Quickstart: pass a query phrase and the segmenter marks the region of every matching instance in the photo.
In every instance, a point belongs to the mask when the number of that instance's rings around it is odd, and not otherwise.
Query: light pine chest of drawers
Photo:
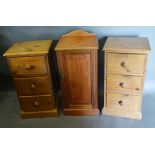
[[[49,55],[48,57],[50,46],[51,48],[52,41],[48,40],[41,40],[37,41],[32,41],[20,42],[16,43],[11,47],[8,50],[4,55],[5,56],[6,56],[11,70],[18,97],[20,104],[21,110],[20,114],[22,118],[38,117],[57,116],[58,114],[56,107],[54,92],[53,84],[52,81],[51,70],[49,66]]]
[[[106,115],[109,115],[129,118],[136,119],[141,119],[142,117],[142,101],[144,85],[148,55],[151,49],[150,48],[147,38],[129,37],[108,37],[105,44],[103,48],[104,54],[104,61],[105,65],[104,70],[104,107],[102,113]]]

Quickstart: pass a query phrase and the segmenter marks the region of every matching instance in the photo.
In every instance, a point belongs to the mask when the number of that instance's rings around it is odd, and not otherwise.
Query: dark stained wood
[[[99,114],[99,110],[97,109],[73,109],[69,108],[71,109],[64,109],[64,115],[73,116],[95,116]]]
[[[91,65],[91,55],[90,53],[82,54],[77,51],[76,54],[68,54],[70,53],[63,54],[64,64],[65,62],[64,71],[64,78],[65,78],[68,89],[68,103],[69,101],[71,105],[89,105],[91,102]]]
[[[25,112],[29,112],[44,111],[53,110],[54,108],[52,101],[51,96],[47,95],[42,96],[44,95],[40,96],[33,96],[19,97],[21,105],[21,109]]]
[[[96,36],[87,32],[81,31],[77,30],[79,31],[74,31],[68,34],[61,37],[59,42],[58,43],[56,48],[57,52],[58,63],[61,82],[62,92],[64,107],[64,114],[67,115],[95,115],[99,114],[97,99],[98,94],[97,81],[97,51],[98,45]],[[67,41],[70,40],[69,42]]]
[[[55,49],[56,51],[67,50],[71,50],[76,49],[74,50],[81,49],[88,49],[92,50],[93,49],[97,50],[98,48],[98,42],[95,34],[90,33],[80,30],[76,30],[74,31],[62,36],[59,40],[59,41]]]
[[[55,108],[54,110],[44,111],[31,112],[27,112],[21,111],[20,114],[21,118],[33,118],[38,117],[36,118],[49,117],[57,117],[58,116],[58,112]]]
[[[17,78],[19,79],[15,78],[14,81],[15,79],[15,84],[19,95],[21,96],[28,95],[39,95],[44,94],[42,95],[49,94],[50,92],[50,88],[51,90],[49,83],[49,77],[45,76],[46,77],[41,77],[25,78]]]

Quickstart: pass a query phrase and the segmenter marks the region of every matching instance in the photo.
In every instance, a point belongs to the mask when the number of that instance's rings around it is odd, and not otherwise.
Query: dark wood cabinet
[[[61,37],[56,47],[58,63],[59,70],[61,82],[62,93],[64,108],[64,114],[67,115],[98,115],[99,112],[98,107],[98,90],[97,83],[98,79],[97,74],[98,76],[97,69],[97,55],[98,43],[97,39],[95,35],[81,30],[76,30]]]

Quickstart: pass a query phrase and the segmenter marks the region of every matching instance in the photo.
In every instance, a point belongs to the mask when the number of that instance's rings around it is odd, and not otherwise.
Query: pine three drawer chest
[[[56,116],[58,115],[55,103],[55,100],[53,86],[51,78],[51,72],[49,64],[49,59],[48,55],[52,42],[51,40],[42,40],[38,41],[34,41],[18,42],[8,49],[8,51],[3,55],[7,57],[10,68],[14,81],[20,103],[21,109],[21,113],[20,113],[22,118],[35,117]]]
[[[141,119],[142,117],[141,108],[142,110],[142,101],[144,85],[145,75],[146,71],[146,67],[148,55],[150,51],[150,47],[147,38],[129,37],[108,37],[105,44],[103,48],[104,54],[104,61],[105,65],[104,70],[104,103],[103,114],[108,115],[124,117],[136,119]]]

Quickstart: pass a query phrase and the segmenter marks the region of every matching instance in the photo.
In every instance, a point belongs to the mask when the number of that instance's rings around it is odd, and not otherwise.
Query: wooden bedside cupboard
[[[64,109],[64,115],[97,115],[99,114],[98,105],[98,83],[97,85],[98,77],[97,56],[98,42],[95,34],[92,34],[82,30],[75,30],[61,37],[55,49],[57,54],[58,64],[61,82],[62,93]]]
[[[51,46],[52,42],[51,40],[39,40],[35,41],[32,41],[18,42],[8,49],[4,55],[5,57],[6,55],[10,68],[14,81],[14,83],[20,103],[21,110],[20,114],[22,118],[40,117],[57,116],[58,116],[58,112],[56,107],[55,98],[55,91],[53,87],[53,83],[51,75],[52,71],[49,65],[49,50]]]
[[[105,60],[104,79],[104,103],[103,114],[108,115],[117,116],[136,119],[141,119],[142,117],[142,102],[144,82],[145,78],[147,61],[150,50],[151,51],[148,39],[147,38],[131,37],[108,37],[103,48]]]

